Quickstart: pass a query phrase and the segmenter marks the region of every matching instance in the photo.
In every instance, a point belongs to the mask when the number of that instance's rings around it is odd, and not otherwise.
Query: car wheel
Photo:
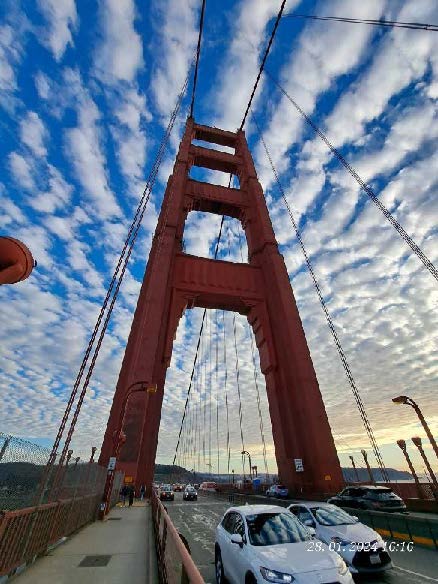
[[[215,565],[216,583],[219,584],[226,584],[227,581],[225,577],[224,572],[222,560],[221,553],[219,548],[216,548],[215,559]]]
[[[251,573],[247,573],[245,579],[245,584],[257,584],[257,582],[253,574]]]

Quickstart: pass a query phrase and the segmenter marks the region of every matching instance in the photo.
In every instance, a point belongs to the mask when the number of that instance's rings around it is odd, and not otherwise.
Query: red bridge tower
[[[234,133],[200,125],[189,119],[166,190],[116,390],[99,462],[106,465],[114,451],[114,437],[119,435],[125,407],[127,411],[122,428],[127,437],[117,464],[137,485],[144,484],[149,488],[152,483],[166,373],[171,359],[173,343],[179,320],[184,310],[195,307],[226,309],[246,315],[253,329],[260,355],[261,369],[265,376],[277,463],[281,480],[294,492],[334,492],[344,483],[333,439],[301,322],[283,258],[279,251],[263,193],[243,131]],[[200,211],[229,216],[240,220],[246,234],[249,256],[249,264],[206,259],[183,253],[182,244],[185,222],[189,211]],[[241,184],[238,190],[189,179],[189,169],[194,165],[237,175]],[[234,154],[192,145],[193,138],[236,149]],[[140,382],[146,382],[149,387],[156,387],[156,393],[139,392],[128,397],[128,391]],[[303,471],[296,471],[295,459],[302,459]]]

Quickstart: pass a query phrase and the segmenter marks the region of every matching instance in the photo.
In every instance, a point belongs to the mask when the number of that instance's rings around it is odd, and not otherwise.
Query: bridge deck
[[[145,505],[136,505],[132,507],[116,507],[110,513],[107,520],[103,522],[98,521],[85,527],[51,552],[38,560],[17,578],[17,584],[46,584],[50,582],[61,584],[119,584],[124,581],[133,584],[158,584],[156,561],[150,507]],[[87,559],[90,566],[80,566]]]
[[[214,549],[215,529],[225,511],[231,505],[226,501],[212,498],[201,494],[197,502],[183,502],[181,493],[175,493],[175,501],[164,503],[173,522],[178,531],[187,539],[193,559],[207,584],[215,583],[214,560]],[[438,552],[416,546],[412,552],[396,552],[391,553],[395,568],[381,576],[360,577],[361,584],[373,583],[398,584],[431,584],[431,582],[438,582]],[[269,503],[275,503],[271,499]]]

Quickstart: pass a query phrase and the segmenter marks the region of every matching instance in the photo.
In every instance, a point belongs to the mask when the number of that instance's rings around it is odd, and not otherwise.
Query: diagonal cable
[[[265,73],[297,110],[314,131],[324,142],[330,150],[337,158],[381,212],[402,238],[430,272],[434,278],[438,281],[438,271],[436,267],[400,224],[397,220],[376,195],[369,185],[367,185],[357,172],[347,161],[339,151],[331,143],[327,137],[322,131],[311,119],[288,93],[278,81],[265,69]]]
[[[423,30],[435,32],[438,32],[438,25],[432,24],[412,22],[404,22],[381,19],[364,19],[329,16],[303,15],[304,14],[289,14],[282,17],[285,18],[310,19],[324,21],[334,21],[348,23],[364,24],[383,27],[396,28],[401,28],[417,30]]]
[[[287,0],[283,0],[278,13],[271,35],[263,57],[259,69],[250,97],[249,101],[242,120],[239,130],[243,130],[244,126],[256,92],[268,56],[278,27],[283,14],[284,8]]]
[[[278,174],[267,146],[262,134],[259,124],[253,112],[251,112],[261,141],[270,164],[278,188],[289,215],[290,220],[292,224],[310,274],[322,308],[337,349],[345,372],[355,399],[358,409],[377,461],[381,469],[382,475],[385,481],[389,481],[386,469],[376,440],[363,403],[349,364],[330,313],[323,295],[317,278],[303,241],[298,225],[295,219],[281,183]]]
[[[196,90],[198,73],[202,37],[204,20],[206,0],[202,0],[202,4],[200,18],[198,40],[196,52],[196,56],[194,76],[192,95],[191,103],[190,108],[190,116],[192,119],[194,112],[194,106]]]

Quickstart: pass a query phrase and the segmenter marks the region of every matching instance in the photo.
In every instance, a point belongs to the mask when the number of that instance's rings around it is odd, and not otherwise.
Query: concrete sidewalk
[[[115,507],[104,522],[98,521],[85,527],[45,556],[40,558],[24,572],[13,580],[20,584],[89,584],[118,584],[126,582],[130,584],[157,584],[158,580],[151,514],[150,505],[136,505],[132,507]]]

